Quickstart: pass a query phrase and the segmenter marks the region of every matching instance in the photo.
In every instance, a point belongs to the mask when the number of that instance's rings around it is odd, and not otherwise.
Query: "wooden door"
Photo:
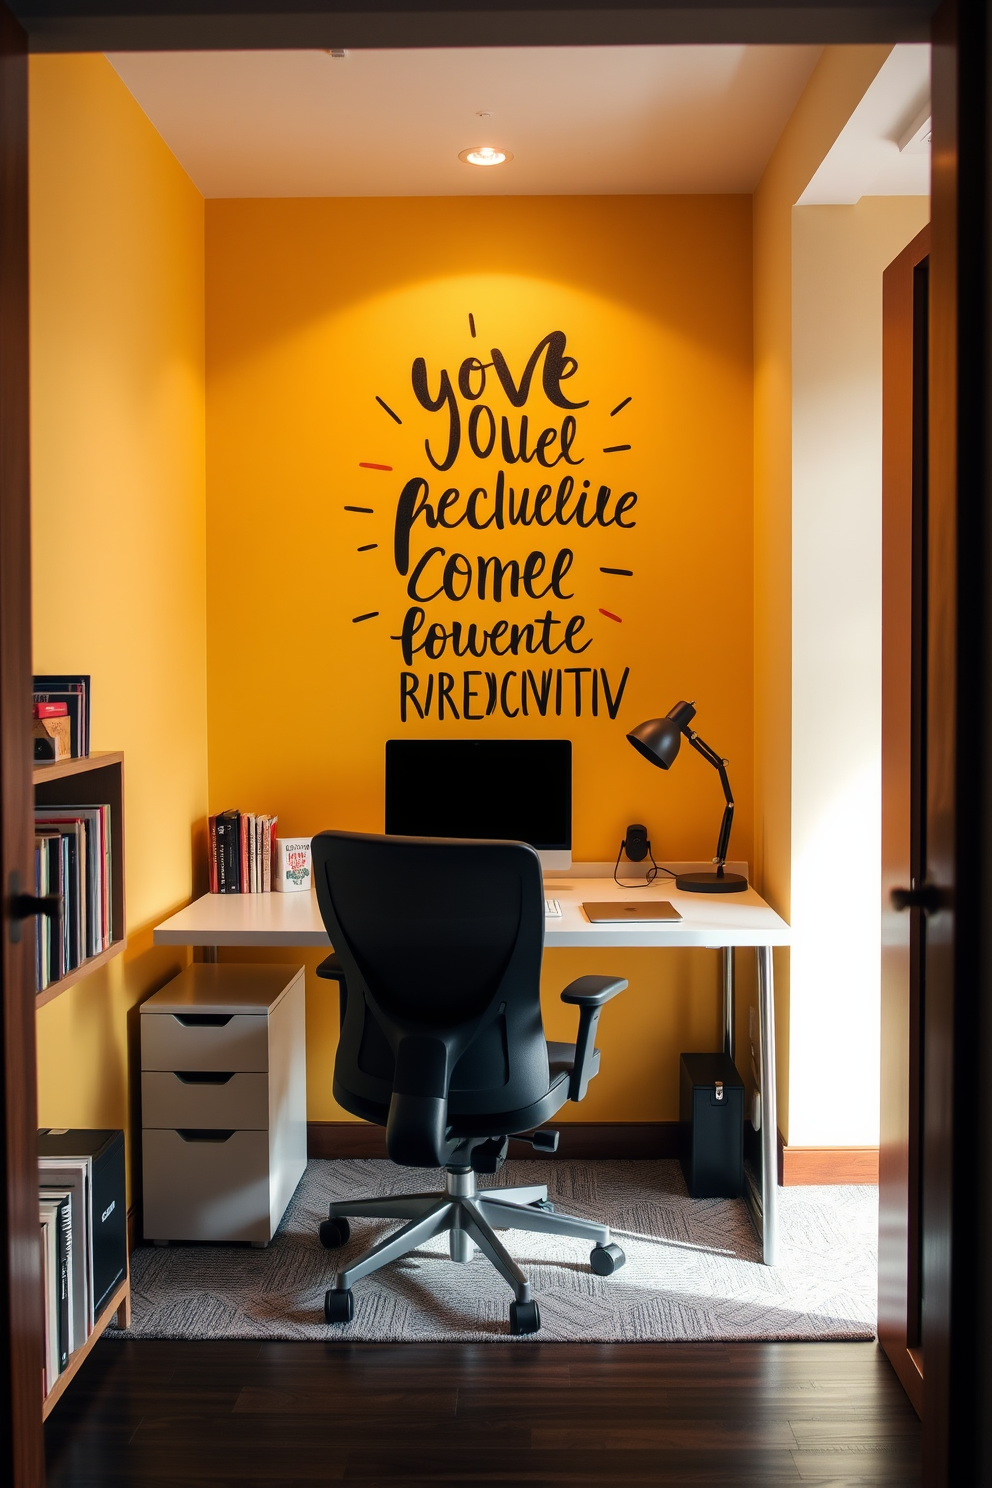
[[[12,898],[28,886],[31,842],[30,703],[31,698],[27,195],[27,63],[25,34],[6,8],[0,3],[0,851],[3,888],[3,950],[0,959],[0,1074],[2,1106],[0,1229],[0,1479],[19,1488],[39,1488],[44,1480],[41,1422],[42,1367],[40,1258],[37,1186],[33,923],[12,916]]]
[[[928,339],[930,230],[928,226],[891,264],[883,276],[882,740],[882,828],[881,1109],[879,1169],[879,1338],[917,1412],[922,1412],[923,1387],[921,1254],[922,1140],[922,1016],[924,1007],[926,918],[922,905],[894,903],[893,891],[918,888],[926,882],[926,771]]]

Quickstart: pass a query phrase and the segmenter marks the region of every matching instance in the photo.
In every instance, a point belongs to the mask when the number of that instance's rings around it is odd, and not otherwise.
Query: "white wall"
[[[793,208],[793,563],[792,916],[789,1141],[791,1146],[872,1146],[878,1143],[879,1055],[880,853],[882,271],[929,220],[927,197],[866,197],[855,205]]]

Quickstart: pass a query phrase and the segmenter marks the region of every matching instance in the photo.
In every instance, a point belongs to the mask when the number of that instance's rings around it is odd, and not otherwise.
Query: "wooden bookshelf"
[[[77,967],[36,994],[35,1008],[40,1008],[54,1000],[74,984],[120,955],[126,946],[124,883],[124,805],[123,752],[95,751],[88,756],[32,765],[35,803],[43,806],[110,804],[112,871],[111,896],[111,945],[98,955],[86,959]]]
[[[94,1328],[83,1344],[72,1352],[65,1369],[60,1373],[56,1382],[44,1399],[43,1406],[43,1419],[47,1419],[50,1413],[69,1385],[116,1313],[119,1327],[128,1327],[130,1322],[130,1285],[128,1273],[115,1289],[106,1305],[96,1320]]]

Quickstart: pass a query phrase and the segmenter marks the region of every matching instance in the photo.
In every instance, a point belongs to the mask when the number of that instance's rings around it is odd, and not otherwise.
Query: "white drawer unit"
[[[154,1241],[248,1241],[263,1245],[272,1238],[306,1166],[306,1082],[304,972],[302,966],[194,964],[141,1006],[143,1229],[145,1238]]]

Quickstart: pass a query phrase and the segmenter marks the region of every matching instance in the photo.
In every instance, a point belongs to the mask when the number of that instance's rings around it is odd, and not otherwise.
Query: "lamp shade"
[[[639,725],[626,736],[629,742],[652,764],[667,769],[673,764],[678,754],[683,730],[696,714],[693,704],[682,701],[675,705],[665,717],[649,720]]]

